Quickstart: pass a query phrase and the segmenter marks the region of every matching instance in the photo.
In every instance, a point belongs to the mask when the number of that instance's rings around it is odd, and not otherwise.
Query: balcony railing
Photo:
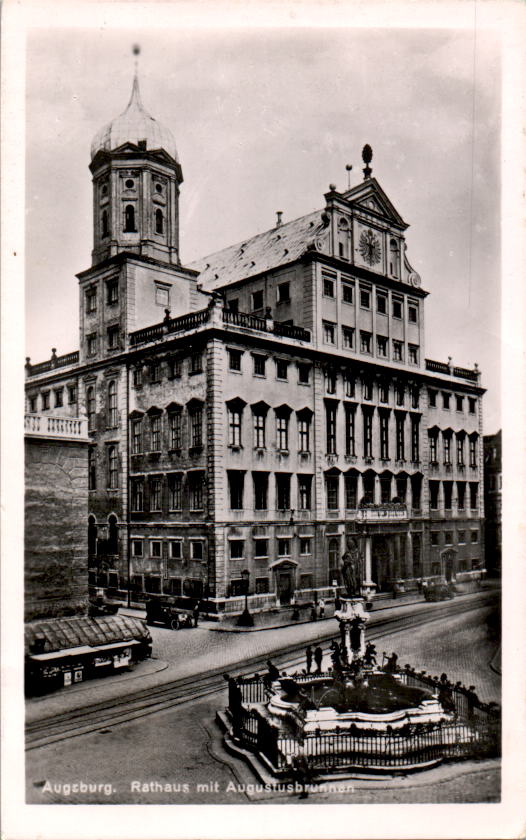
[[[57,368],[78,364],[79,360],[79,351],[75,351],[61,356],[56,356],[53,350],[53,354],[50,360],[32,365],[30,362],[29,357],[26,361],[26,370],[28,376],[34,376],[39,374],[48,372]]]
[[[130,334],[130,345],[133,346],[157,340],[166,335],[193,329],[205,323],[209,320],[210,313],[209,309],[204,309],[192,313],[188,313],[182,316],[175,318],[166,318],[163,322],[134,332]]]
[[[310,332],[302,327],[293,325],[286,324],[275,321],[263,319],[253,315],[224,309],[223,312],[223,321],[228,324],[271,333],[283,337],[308,342],[312,341]]]
[[[448,364],[428,359],[426,359],[425,362],[426,370],[433,372],[449,375],[469,380],[469,381],[478,382],[480,372],[476,366],[473,370],[460,367],[455,367]]]
[[[83,418],[70,418],[47,415],[31,414],[25,414],[25,434],[31,436],[70,440],[88,440],[87,424],[87,420]]]
[[[357,511],[357,519],[364,521],[373,521],[378,522],[382,521],[405,520],[408,518],[407,506],[403,503],[392,502],[381,504],[368,504],[360,506]]]

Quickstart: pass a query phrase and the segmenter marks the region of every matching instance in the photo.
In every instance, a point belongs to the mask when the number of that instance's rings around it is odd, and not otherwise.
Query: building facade
[[[495,435],[485,435],[483,439],[484,455],[484,494],[485,516],[485,564],[489,574],[501,574],[502,560],[502,433],[500,429]]]
[[[247,584],[251,610],[334,593],[345,551],[361,558],[366,593],[414,585],[423,577],[467,575],[481,564],[483,507],[482,394],[479,371],[425,359],[425,291],[406,254],[406,225],[372,173],[370,148],[364,147],[364,181],[340,193],[331,185],[320,210],[285,224],[280,215],[272,229],[185,267],[180,264],[178,195],[183,179],[172,134],[143,110],[136,78],[127,111],[99,132],[92,145],[94,243],[91,267],[79,274],[80,350],[36,365],[26,360],[28,412],[86,416],[89,433],[89,546],[91,583],[108,589],[111,596],[134,600],[165,594],[206,601],[206,609],[217,613],[241,611]]]

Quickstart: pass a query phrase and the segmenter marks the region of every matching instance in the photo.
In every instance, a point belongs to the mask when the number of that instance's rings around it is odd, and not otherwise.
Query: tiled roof
[[[25,651],[26,655],[33,651],[33,644],[36,639],[44,637],[45,641],[43,647],[39,649],[39,653],[47,653],[82,646],[96,647],[98,645],[131,640],[148,641],[149,633],[143,622],[135,618],[122,615],[96,618],[78,617],[42,620],[29,623],[25,625]]]
[[[318,210],[312,213],[257,235],[246,241],[229,247],[192,263],[188,267],[200,272],[198,283],[207,291],[212,291],[224,286],[232,284],[251,276],[267,271],[299,258],[314,242],[321,231],[326,230],[322,222],[322,211]]]

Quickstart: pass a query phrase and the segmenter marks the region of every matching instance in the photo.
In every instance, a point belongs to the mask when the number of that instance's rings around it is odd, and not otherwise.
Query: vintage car
[[[454,598],[454,592],[452,586],[442,582],[433,582],[423,585],[423,593],[426,601],[435,602]]]
[[[191,614],[178,608],[170,601],[154,599],[150,599],[146,604],[146,622],[149,626],[155,623],[161,623],[174,630],[193,627],[193,623]]]

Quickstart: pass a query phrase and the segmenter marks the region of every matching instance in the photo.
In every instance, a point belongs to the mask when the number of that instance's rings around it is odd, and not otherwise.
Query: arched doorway
[[[113,555],[118,555],[118,530],[117,519],[115,515],[111,514],[108,518],[109,527],[108,534],[108,554]]]
[[[391,575],[391,554],[387,537],[376,535],[372,537],[372,575],[373,581],[378,585],[378,591],[385,591],[388,586]]]
[[[447,582],[451,582],[454,576],[456,569],[456,564],[455,562],[457,553],[455,549],[445,549],[441,554],[441,573],[444,575]]]
[[[295,590],[295,580],[296,564],[290,561],[283,561],[275,565],[273,569],[276,581],[276,592],[279,603],[281,606],[290,604]]]

